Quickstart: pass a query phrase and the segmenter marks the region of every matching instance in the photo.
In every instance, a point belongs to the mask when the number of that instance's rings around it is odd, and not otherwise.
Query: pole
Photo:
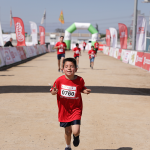
[[[133,27],[132,40],[132,49],[135,50],[136,50],[136,38],[137,24],[137,10],[138,4],[138,0],[134,0],[134,14]]]

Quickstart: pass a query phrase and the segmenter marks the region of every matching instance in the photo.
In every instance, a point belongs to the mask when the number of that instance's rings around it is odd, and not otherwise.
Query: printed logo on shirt
[[[71,97],[69,98],[74,97],[75,97],[76,93],[76,87],[73,86],[61,85],[61,96],[67,97]]]
[[[77,49],[76,54],[79,54],[79,50],[78,51]]]

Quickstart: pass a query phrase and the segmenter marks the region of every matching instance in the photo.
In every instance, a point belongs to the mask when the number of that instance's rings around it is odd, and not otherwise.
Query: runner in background
[[[61,36],[60,39],[60,41],[56,43],[55,47],[53,48],[57,49],[57,53],[58,65],[58,69],[59,73],[61,70],[63,73],[63,61],[65,57],[65,50],[67,47],[65,42],[63,42],[64,38],[64,36]]]
[[[98,41],[96,41],[96,43],[94,45],[96,53],[97,56],[97,53],[99,45]]]
[[[94,46],[91,46],[91,50],[89,50],[88,55],[89,53],[90,65],[91,69],[93,69],[95,56],[96,52],[94,49]]]
[[[76,47],[73,49],[74,53],[74,57],[76,60],[77,64],[77,68],[79,68],[79,54],[81,57],[81,48],[80,50],[79,45],[80,44],[76,43]]]
[[[86,43],[84,40],[83,45],[83,51],[85,51]]]

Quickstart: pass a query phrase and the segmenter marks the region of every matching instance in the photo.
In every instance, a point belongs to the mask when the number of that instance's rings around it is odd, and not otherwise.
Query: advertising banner
[[[14,62],[18,62],[21,61],[20,55],[19,54],[16,48],[17,47],[9,47],[10,53],[14,61]]]
[[[150,73],[150,53],[144,53],[143,64],[142,68],[149,71]]]
[[[104,45],[103,44],[99,44],[98,50],[100,51],[104,51],[103,50]]]
[[[120,23],[118,24],[119,28],[120,42],[121,49],[127,49],[127,45],[128,31],[127,26],[124,24]]]
[[[146,34],[147,30],[146,19],[145,20],[144,16],[138,16],[137,26],[136,41],[136,50],[142,51],[146,50]]]
[[[32,40],[33,45],[37,45],[38,44],[37,35],[37,24],[34,22],[30,21],[29,23],[30,23],[31,32]]]
[[[135,65],[137,54],[137,52],[135,51],[131,51],[130,57],[129,60],[129,64],[134,65]]]
[[[118,56],[119,50],[120,49],[116,48],[114,50],[114,58],[116,58],[117,60]]]
[[[5,63],[2,53],[2,49],[0,49],[0,67],[4,66],[5,64]]]
[[[113,57],[114,55],[114,48],[110,47],[110,49],[109,56]]]
[[[13,17],[14,22],[15,26],[16,35],[17,41],[17,46],[25,46],[25,35],[24,24],[22,20],[23,19],[21,19],[17,17]]]
[[[45,28],[43,26],[39,26],[40,39],[40,45],[41,45],[45,44]]]
[[[24,50],[23,47],[16,47],[17,50],[20,56],[21,60],[23,60],[27,58]]]
[[[132,51],[126,50],[124,52],[123,60],[121,60],[125,63],[128,63],[129,61],[130,56],[131,52]]]
[[[111,46],[114,48],[118,47],[117,46],[117,30],[114,28],[109,28],[111,36]]]
[[[111,37],[110,30],[108,29],[106,29],[106,46],[110,47],[110,43]]]
[[[144,53],[142,52],[137,52],[136,61],[135,62],[135,66],[142,67],[143,63],[143,59]]]
[[[5,64],[7,65],[15,63],[14,62],[14,61],[11,55],[10,51],[8,47],[4,47],[6,48],[3,48],[4,54]]]
[[[122,49],[119,49],[118,54],[117,60],[118,58],[120,60],[121,59]]]

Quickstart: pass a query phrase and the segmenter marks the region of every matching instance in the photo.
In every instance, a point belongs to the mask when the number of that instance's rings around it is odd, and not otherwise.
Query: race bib
[[[91,58],[92,58],[96,55],[91,54]]]
[[[63,52],[63,49],[59,49],[59,52]]]
[[[76,54],[79,54],[79,50],[78,51],[77,49]]]
[[[70,98],[68,97],[72,98],[75,97],[76,93],[76,87],[64,85],[62,85],[61,88],[61,96],[66,97]]]

